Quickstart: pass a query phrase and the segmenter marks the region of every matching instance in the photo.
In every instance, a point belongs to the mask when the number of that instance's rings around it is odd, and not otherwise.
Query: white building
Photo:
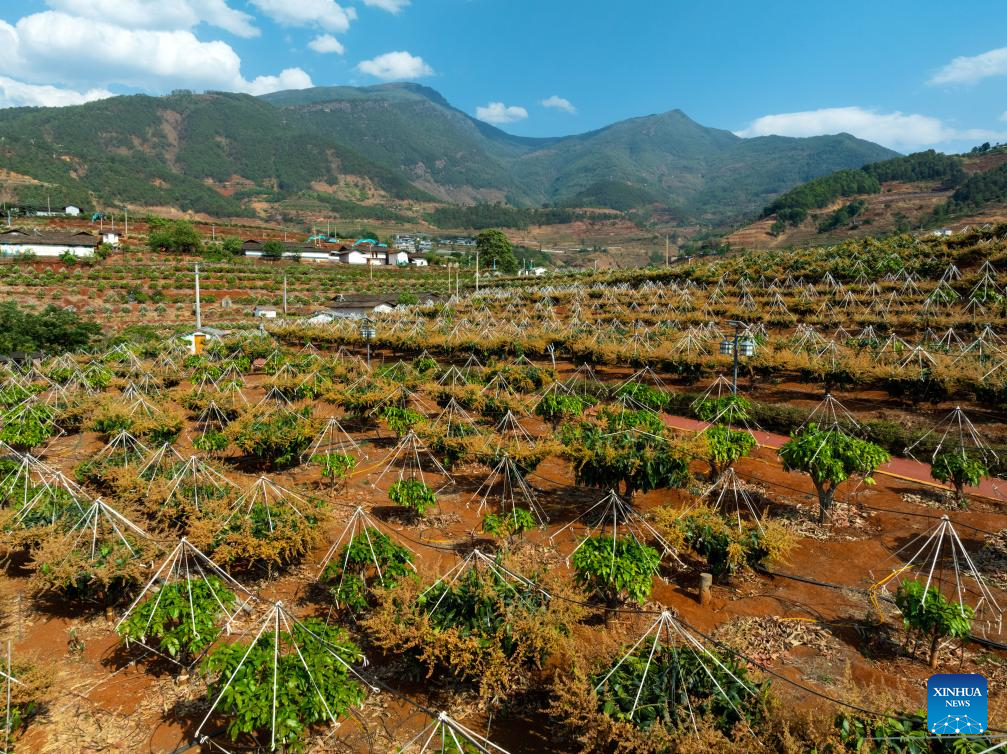
[[[277,309],[275,306],[259,305],[253,309],[253,316],[259,318],[265,318],[272,319],[277,317]]]
[[[34,234],[18,230],[11,230],[0,234],[0,256],[12,256],[30,253],[40,257],[58,257],[68,251],[78,257],[92,257],[99,243],[99,238],[86,232],[73,234],[43,233]]]
[[[67,205],[64,210],[64,214],[68,216],[76,217],[80,215],[81,211],[79,207],[72,205]]]

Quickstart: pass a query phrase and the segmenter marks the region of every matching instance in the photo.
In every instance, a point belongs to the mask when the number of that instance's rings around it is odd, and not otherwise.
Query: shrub
[[[541,668],[552,653],[557,650],[582,612],[575,604],[557,596],[574,597],[558,578],[551,580],[548,574],[535,578],[554,598],[550,598],[534,585],[504,579],[496,569],[474,566],[450,583],[439,581],[424,590],[416,580],[402,579],[394,589],[381,592],[374,613],[363,622],[375,644],[383,649],[413,657],[425,670],[428,678],[440,671],[461,681],[478,683],[480,697],[485,705],[497,702],[530,685],[534,671]],[[513,573],[519,568],[511,564],[506,566]]]
[[[515,506],[510,512],[492,513],[486,515],[482,521],[482,530],[494,536],[501,536],[512,537],[535,528],[537,524],[533,514],[527,509]]]
[[[616,538],[606,535],[596,535],[582,541],[572,559],[576,583],[601,599],[610,606],[616,606],[630,599],[643,605],[651,593],[653,577],[660,564],[661,556],[657,550],[638,541],[635,537],[627,536]]]
[[[159,651],[187,666],[216,640],[221,631],[216,624],[223,611],[231,610],[237,596],[215,576],[209,575],[202,578],[189,578],[152,589],[143,602],[136,606],[117,629],[124,642],[137,641],[145,643],[149,637],[158,640]]]
[[[241,450],[254,456],[271,468],[284,468],[295,464],[314,439],[315,427],[311,417],[310,406],[300,411],[285,409],[280,409],[266,414],[250,415],[238,419],[229,426],[227,432],[231,439]]]
[[[896,604],[903,617],[905,628],[916,637],[917,644],[920,640],[929,641],[929,663],[931,668],[937,668],[940,641],[945,637],[963,639],[969,636],[974,612],[971,607],[948,599],[935,587],[927,587],[918,580],[904,580],[898,588],[895,599]]]
[[[408,549],[395,542],[387,535],[373,527],[369,527],[354,536],[332,559],[322,573],[321,581],[332,584],[332,593],[336,604],[352,613],[361,613],[368,609],[373,583],[390,589],[411,570],[412,555]]]
[[[389,489],[389,499],[394,503],[410,511],[413,516],[420,517],[424,516],[427,510],[437,505],[437,498],[435,492],[420,479],[399,479]]]
[[[535,407],[535,414],[551,424],[555,430],[563,422],[580,417],[591,403],[588,399],[579,395],[554,392],[544,395]]]
[[[757,683],[748,676],[746,667],[730,655],[711,651],[707,653],[690,646],[659,645],[656,650],[648,643],[626,656],[616,670],[599,673],[591,679],[592,685],[600,687],[597,693],[599,710],[617,720],[628,722],[641,729],[648,730],[657,723],[671,730],[688,724],[693,718],[708,717],[718,731],[728,735],[739,721],[755,726],[764,715],[769,682]]]
[[[330,626],[317,619],[307,619],[302,623],[294,622],[288,631],[264,632],[252,646],[242,643],[225,644],[211,651],[204,664],[204,671],[216,678],[208,687],[210,700],[220,699],[216,710],[230,717],[227,732],[233,742],[243,735],[252,735],[273,729],[262,736],[294,751],[301,750],[310,726],[330,720],[330,713],[338,719],[364,701],[364,687],[350,675],[345,663],[357,662],[361,652],[340,628]]]

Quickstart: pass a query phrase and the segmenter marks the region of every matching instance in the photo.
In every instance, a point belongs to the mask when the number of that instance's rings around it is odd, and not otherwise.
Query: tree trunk
[[[816,489],[818,493],[820,506],[819,508],[818,523],[824,525],[827,521],[829,513],[832,506],[834,493],[834,488],[827,488],[822,486],[816,485]]]
[[[937,635],[933,635],[930,646],[929,665],[931,669],[936,669],[938,665],[938,654],[940,637]]]

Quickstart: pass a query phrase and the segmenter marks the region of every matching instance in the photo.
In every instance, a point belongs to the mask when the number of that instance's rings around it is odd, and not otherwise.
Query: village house
[[[19,230],[9,230],[0,234],[0,256],[12,256],[30,253],[40,257],[58,257],[68,252],[78,257],[92,257],[100,241],[98,237],[86,232],[70,233],[41,232],[31,233]]]
[[[277,307],[270,305],[256,305],[253,310],[252,313],[254,317],[272,319],[277,317]]]

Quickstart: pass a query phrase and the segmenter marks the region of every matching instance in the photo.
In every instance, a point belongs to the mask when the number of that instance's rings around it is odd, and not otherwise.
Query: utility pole
[[[475,283],[475,290],[478,295],[479,292],[479,274],[480,276],[479,267],[479,251],[477,247],[476,256]]]
[[[215,242],[215,225],[211,225],[211,238],[212,242]]]
[[[199,267],[198,262],[195,266],[195,303],[196,325],[196,329],[200,330],[202,326],[201,321],[200,287]]]
[[[665,265],[666,267],[670,265],[669,248],[669,238],[667,234],[665,237]]]
[[[124,208],[125,224],[124,233],[124,237],[128,237],[128,208]]]
[[[284,275],[283,282],[283,303],[282,308],[284,317],[288,316],[287,315],[287,277],[288,276]]]

